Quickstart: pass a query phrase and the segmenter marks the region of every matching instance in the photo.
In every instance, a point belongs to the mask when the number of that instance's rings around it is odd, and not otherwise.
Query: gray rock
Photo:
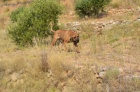
[[[16,81],[19,79],[19,74],[18,73],[15,73],[11,74],[11,80],[15,82]]]
[[[99,72],[99,76],[102,78],[105,76],[106,72]]]

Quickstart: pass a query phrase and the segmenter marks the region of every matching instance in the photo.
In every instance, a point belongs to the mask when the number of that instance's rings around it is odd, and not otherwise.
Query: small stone
[[[122,73],[125,71],[121,68],[119,68],[119,72]]]
[[[72,71],[68,71],[67,75],[70,79],[74,74],[74,72]]]
[[[103,78],[105,76],[106,72],[99,72],[99,76]]]
[[[11,76],[11,80],[15,82],[16,81],[18,80],[19,76],[19,74],[17,73],[13,73]]]
[[[20,81],[21,84],[24,84],[24,80],[22,78]]]

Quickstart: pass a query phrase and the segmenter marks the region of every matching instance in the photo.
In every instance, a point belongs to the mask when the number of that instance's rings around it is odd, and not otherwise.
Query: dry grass
[[[5,4],[10,4],[13,3],[11,4],[15,3],[24,2],[33,1],[31,0],[1,0],[0,3],[0,5]]]
[[[112,0],[111,4],[110,5],[111,7],[116,8],[129,8],[136,7],[140,5],[140,1],[138,0],[122,0],[124,1],[120,0]]]
[[[50,46],[32,47],[21,50],[15,49],[17,48],[10,40],[11,45],[8,45],[9,47],[5,47],[5,51],[3,48],[1,51],[0,57],[1,69],[0,67],[1,73],[1,89],[11,91],[9,92],[16,91],[21,91],[21,90],[29,92],[32,91],[36,92],[41,91],[46,92],[48,89],[48,92],[58,92],[63,90],[65,92],[78,92],[76,91],[85,92],[91,92],[99,90],[105,89],[109,87],[110,91],[124,90],[127,89],[127,91],[135,91],[139,90],[139,79],[130,80],[126,83],[124,80],[125,76],[121,78],[119,83],[118,79],[119,73],[119,68],[126,69],[125,75],[127,75],[127,72],[134,75],[134,71],[137,71],[136,67],[139,67],[139,50],[140,52],[139,43],[139,23],[132,23],[134,24],[124,26],[116,25],[113,29],[109,30],[104,30],[103,35],[99,36],[95,34],[85,39],[81,33],[81,40],[79,44],[82,53],[79,54],[72,52],[59,51],[59,48],[54,48],[50,53]],[[98,80],[96,80],[96,76],[94,74],[94,70],[100,71],[100,67],[107,67],[112,68],[107,73],[101,85],[97,86]],[[46,62],[48,62],[50,69],[49,73],[47,72],[43,72],[41,68],[42,52],[46,52],[47,58]],[[16,73],[18,74],[17,80],[11,77]],[[71,45],[72,44],[68,44],[72,50],[73,49]],[[121,83],[124,88],[119,86]],[[4,40],[6,36],[1,39]],[[3,40],[2,44],[5,44]],[[6,50],[9,48],[9,51]],[[6,33],[2,33],[3,35]],[[124,29],[126,30],[121,30]]]

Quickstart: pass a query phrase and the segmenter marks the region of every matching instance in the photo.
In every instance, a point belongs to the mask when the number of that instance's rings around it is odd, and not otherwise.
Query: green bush
[[[49,36],[50,34],[50,22],[53,22],[54,24],[54,29],[58,29],[57,22],[58,24],[58,17],[61,13],[62,9],[58,1],[56,0],[34,0],[29,6],[24,8],[24,7],[19,8],[11,13],[10,17],[12,21],[8,29],[8,31],[11,37],[16,44],[20,46],[24,46],[33,45],[34,43],[33,39],[36,38],[40,40],[40,41]]]
[[[5,2],[10,0],[1,0],[4,2]]]
[[[10,17],[11,21],[16,22],[17,22],[18,15],[22,12],[23,12],[25,7],[20,7],[18,8],[10,14]]]
[[[111,0],[77,0],[75,6],[76,13],[81,17],[85,17],[86,16],[91,17],[92,16],[97,17],[97,16],[100,14],[98,13],[103,11],[105,6],[108,5]]]

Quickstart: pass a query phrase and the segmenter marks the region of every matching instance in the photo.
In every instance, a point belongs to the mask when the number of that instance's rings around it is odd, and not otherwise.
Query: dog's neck
[[[73,38],[71,36],[70,41],[71,42],[73,42]]]

